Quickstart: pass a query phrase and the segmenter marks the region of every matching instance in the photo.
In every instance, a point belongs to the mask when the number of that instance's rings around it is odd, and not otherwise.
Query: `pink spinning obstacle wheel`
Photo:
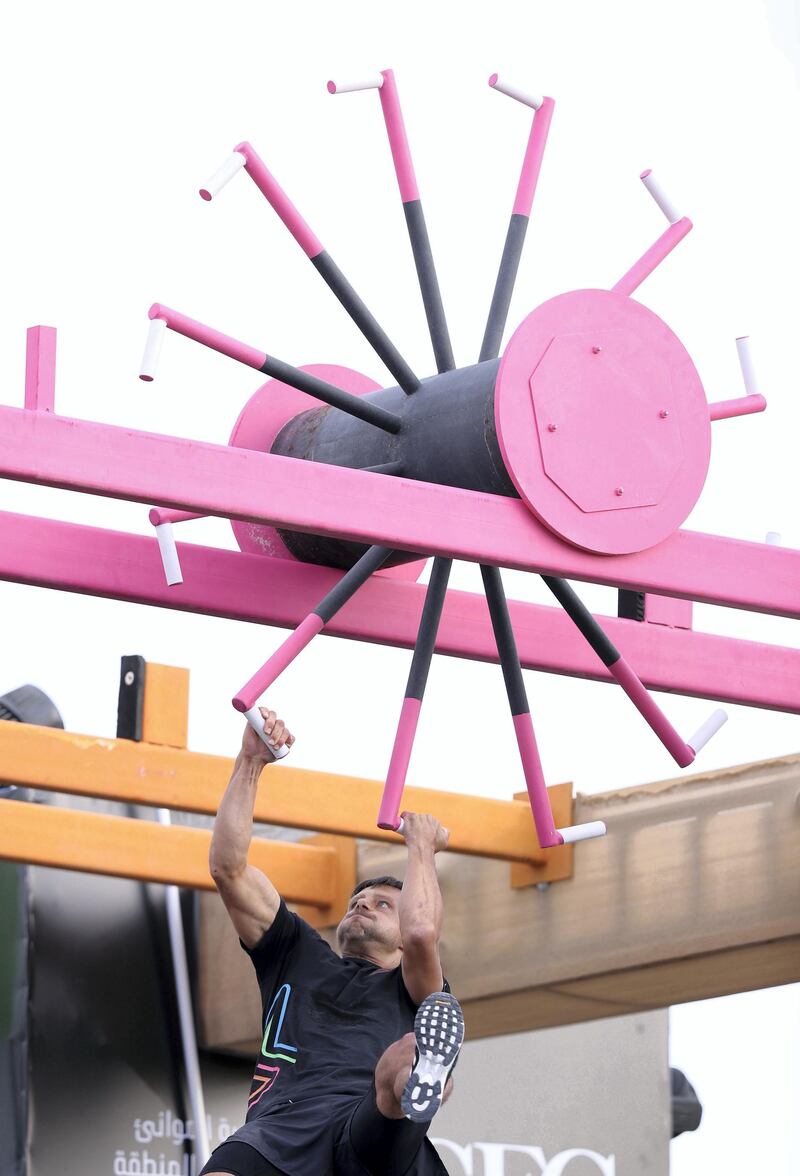
[[[495,397],[495,417],[499,443],[507,469],[523,501],[548,528],[568,542],[597,553],[622,554],[643,550],[664,540],[682,524],[699,498],[709,466],[711,437],[709,410],[701,381],[687,351],[669,327],[649,309],[622,294],[601,290],[578,290],[555,297],[531,312],[510,339],[499,369]]]

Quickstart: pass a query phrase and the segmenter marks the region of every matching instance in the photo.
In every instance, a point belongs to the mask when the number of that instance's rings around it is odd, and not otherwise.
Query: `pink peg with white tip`
[[[331,79],[327,83],[327,89],[329,93],[336,94],[371,89],[380,89],[383,85],[384,79],[382,74],[378,73],[370,76],[364,79],[346,82],[337,82]]]
[[[144,351],[139,374],[139,378],[147,383],[154,380],[163,343],[167,328],[166,319],[153,317],[150,322]]]
[[[491,87],[525,105],[537,110],[541,107],[544,101],[544,96],[526,92],[500,78],[499,74],[495,73],[490,76],[488,83]]]
[[[200,196],[207,201],[211,201],[238,172],[246,164],[246,158],[244,154],[238,151],[234,151],[211,177],[205,185],[199,189]]]
[[[149,519],[155,530],[167,584],[173,586],[183,583],[183,578],[181,566],[172,528],[173,523],[199,518],[206,516],[190,512],[177,510],[169,510],[155,507],[149,513]]]
[[[279,760],[284,758],[289,754],[290,748],[285,744],[280,747],[273,747],[264,729],[264,719],[257,705],[244,712],[244,716],[251,727],[267,747],[275,760]]]
[[[758,383],[753,362],[749,336],[736,338],[737,352],[746,394],[730,400],[715,402],[709,405],[709,415],[711,420],[725,419],[738,416],[748,415],[764,411],[767,406],[766,398],[758,392]]]
[[[654,177],[651,169],[647,169],[640,174],[641,180],[669,222],[669,226],[657,240],[612,288],[612,292],[621,293],[630,296],[638,287],[672,251],[676,246],[691,230],[693,226],[691,220],[678,212]]]

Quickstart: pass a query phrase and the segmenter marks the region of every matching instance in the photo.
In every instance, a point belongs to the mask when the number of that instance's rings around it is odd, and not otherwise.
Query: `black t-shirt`
[[[413,1029],[416,1006],[404,986],[400,967],[386,971],[367,961],[339,957],[323,938],[281,901],[275,920],[255,947],[246,948],[255,967],[262,998],[262,1044],[251,1085],[246,1121],[234,1137],[254,1147],[268,1160],[292,1176],[320,1176],[331,1171],[336,1140],[354,1107],[371,1091],[376,1063],[388,1046]],[[434,1149],[427,1139],[422,1144],[434,1171],[443,1171]]]

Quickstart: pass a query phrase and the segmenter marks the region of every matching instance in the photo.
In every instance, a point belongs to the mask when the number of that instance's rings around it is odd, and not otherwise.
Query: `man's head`
[[[371,959],[387,966],[397,966],[398,959],[394,959],[402,950],[399,919],[399,903],[402,884],[396,877],[382,876],[365,880],[358,884],[351,895],[346,912],[337,929],[337,940],[342,955]]]

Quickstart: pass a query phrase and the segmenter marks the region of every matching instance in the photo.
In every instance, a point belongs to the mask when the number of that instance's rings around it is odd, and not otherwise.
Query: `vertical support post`
[[[193,1141],[195,1169],[199,1171],[211,1153],[196,1037],[193,1005],[187,959],[179,887],[165,886],[166,912],[180,1029],[184,1080],[196,1132]],[[187,746],[188,724],[189,672],[184,668],[145,663],[142,717],[142,741],[183,749]],[[157,811],[159,823],[164,826],[172,824],[169,809],[161,808]]]
[[[56,328],[38,325],[28,328],[26,344],[26,371],[24,408],[34,411],[54,412],[56,348]]]

